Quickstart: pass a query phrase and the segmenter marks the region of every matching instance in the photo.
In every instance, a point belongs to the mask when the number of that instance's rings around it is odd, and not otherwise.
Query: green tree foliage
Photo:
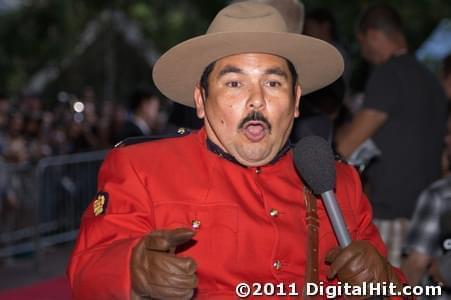
[[[31,74],[51,61],[60,61],[77,43],[80,35],[88,21],[100,14],[104,9],[111,9],[122,10],[139,23],[147,36],[154,42],[157,49],[163,51],[178,41],[198,34],[205,30],[209,19],[224,5],[226,1],[212,0],[196,1],[168,0],[143,0],[139,1],[119,0],[41,0],[39,1],[31,1],[25,6],[15,11],[4,13],[0,18],[0,90],[10,94],[15,94],[19,92]]]
[[[0,14],[0,90],[13,95],[19,93],[31,75],[47,63],[53,61],[60,61],[77,43],[81,33],[89,21],[97,16],[105,9],[121,10],[138,23],[147,37],[152,40],[158,50],[162,52],[180,41],[204,32],[216,12],[228,3],[228,0],[53,0],[26,1],[27,5],[17,10]],[[451,4],[449,0],[417,0],[413,1],[403,0],[393,0],[389,2],[400,11],[404,19],[408,36],[413,47],[418,46],[434,27],[440,19],[451,15]],[[304,0],[305,8],[328,7],[336,16],[340,34],[344,43],[356,50],[354,35],[355,21],[361,9],[376,1],[368,0]]]

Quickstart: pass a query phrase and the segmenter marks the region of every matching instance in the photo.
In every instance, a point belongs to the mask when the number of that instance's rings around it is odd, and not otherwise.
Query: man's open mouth
[[[258,142],[264,138],[269,132],[269,130],[268,126],[265,122],[261,121],[249,121],[244,124],[243,129],[244,135],[252,142]]]

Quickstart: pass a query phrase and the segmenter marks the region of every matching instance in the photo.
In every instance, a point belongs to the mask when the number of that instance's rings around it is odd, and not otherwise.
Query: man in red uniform
[[[352,284],[367,282],[391,282],[400,285],[397,273],[385,259],[384,246],[372,222],[371,207],[362,192],[358,176],[352,168],[342,163],[336,164],[337,176],[336,193],[353,242],[344,249],[337,248],[337,242],[323,205],[318,201],[311,202],[293,163],[293,156],[287,141],[294,119],[298,114],[300,96],[333,82],[342,73],[343,61],[337,50],[325,42],[297,34],[288,33],[283,19],[275,9],[263,4],[245,2],[227,6],[215,18],[206,34],[181,43],[164,54],[154,67],[154,79],[160,90],[176,102],[196,107],[198,116],[204,120],[204,128],[197,132],[180,137],[115,148],[110,152],[100,170],[97,196],[84,214],[79,236],[69,265],[68,272],[75,299],[139,299],[143,297],[162,299],[234,299],[239,296],[235,290],[241,281],[250,285],[250,295],[302,295],[305,282],[315,277],[325,285],[337,284],[337,280]],[[311,232],[307,213],[318,219]],[[267,283],[277,289],[258,290]]]

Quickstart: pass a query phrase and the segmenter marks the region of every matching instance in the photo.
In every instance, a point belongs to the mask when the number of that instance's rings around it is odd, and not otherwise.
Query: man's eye
[[[229,81],[231,82],[227,82],[226,85],[229,87],[233,88],[237,88],[241,86],[240,82],[236,81]]]
[[[277,81],[268,81],[267,84],[269,87],[277,87],[281,86],[281,83]]]

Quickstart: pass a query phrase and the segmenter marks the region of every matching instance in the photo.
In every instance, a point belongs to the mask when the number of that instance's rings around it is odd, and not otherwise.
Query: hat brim
[[[319,89],[333,82],[342,74],[344,66],[343,58],[336,48],[321,40],[300,34],[276,32],[222,32],[203,35],[190,39],[175,46],[162,55],[153,67],[153,80],[162,93],[172,100],[187,106],[194,107],[193,94],[195,86],[199,82],[203,71],[209,64],[221,58],[242,53],[263,53],[276,55],[286,58],[294,64],[297,72],[303,95]]]

